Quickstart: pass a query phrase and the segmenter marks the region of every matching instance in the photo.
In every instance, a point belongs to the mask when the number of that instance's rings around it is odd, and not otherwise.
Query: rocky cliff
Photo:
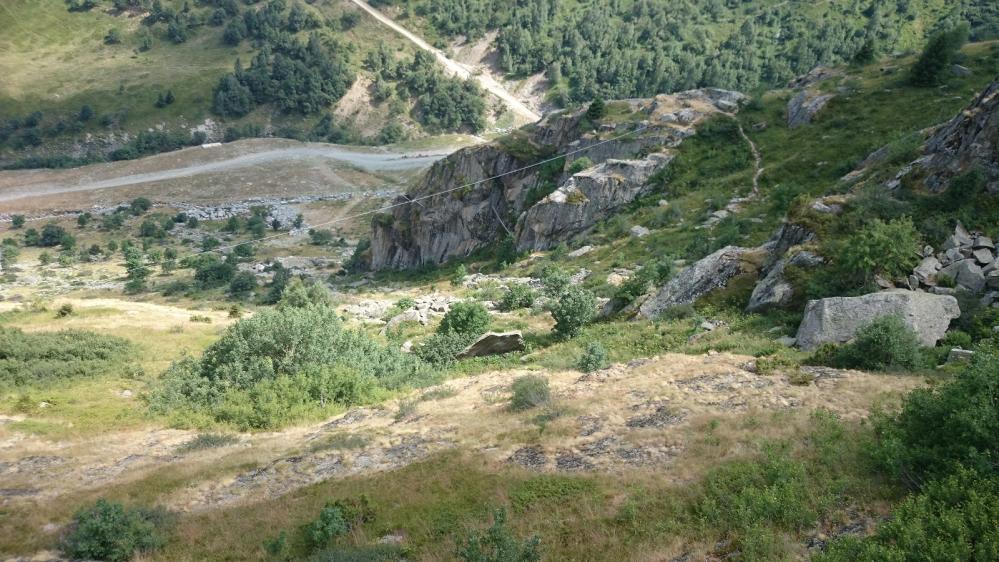
[[[986,175],[988,188],[991,193],[999,193],[999,79],[993,82],[966,108],[937,131],[926,144],[926,155],[917,162],[926,172],[925,184],[933,191],[944,190],[952,177],[975,167],[980,168]]]
[[[461,150],[434,165],[407,193],[396,200],[399,206],[372,219],[371,269],[403,269],[444,262],[451,258],[465,256],[510,236],[520,250],[547,249],[584,232],[645,192],[648,180],[672,160],[671,150],[696,131],[696,126],[712,114],[735,112],[744,97],[739,93],[714,89],[702,89],[648,99],[635,99],[609,103],[614,116],[593,125],[585,119],[584,110],[547,115],[540,123],[523,128],[497,142]],[[591,166],[571,175],[565,170],[585,156]],[[540,199],[528,195],[533,190],[545,190],[545,185],[556,188]],[[567,153],[565,160],[554,158]]]

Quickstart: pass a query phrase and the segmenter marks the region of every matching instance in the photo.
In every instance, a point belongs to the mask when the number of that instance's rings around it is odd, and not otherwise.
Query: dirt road
[[[473,78],[478,81],[481,87],[496,96],[508,106],[516,115],[530,123],[540,120],[542,116],[529,108],[522,102],[505,89],[501,84],[491,77],[486,75],[474,75],[472,71],[464,65],[447,57],[443,52],[435,48],[421,38],[400,25],[390,18],[371,6],[363,0],[352,0],[353,3],[422,49],[433,54],[449,73],[464,79]]]
[[[128,173],[116,177],[88,180],[87,174],[81,175],[77,181],[23,182],[6,182],[0,173],[0,202],[11,201],[24,198],[128,186],[226,171],[280,161],[314,159],[329,159],[360,168],[369,172],[387,172],[413,170],[427,167],[450,153],[451,149],[401,153],[378,151],[365,151],[330,145],[310,144],[258,151],[206,162],[196,162],[188,165],[143,173]],[[189,151],[203,151],[207,154],[216,148],[193,148]]]

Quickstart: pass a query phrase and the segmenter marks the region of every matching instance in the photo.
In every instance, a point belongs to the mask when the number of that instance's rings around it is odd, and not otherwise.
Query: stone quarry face
[[[896,316],[915,332],[922,345],[932,346],[945,335],[951,321],[961,315],[957,300],[952,296],[902,290],[891,290],[857,297],[836,297],[810,301],[807,305],[797,336],[797,343],[803,350],[811,350],[825,343],[841,344],[850,341],[860,329],[880,318],[888,316]]]

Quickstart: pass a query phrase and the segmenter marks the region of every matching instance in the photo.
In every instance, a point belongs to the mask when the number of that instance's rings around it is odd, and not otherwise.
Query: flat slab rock
[[[489,332],[481,336],[458,355],[458,358],[467,358],[501,354],[517,351],[523,351],[525,346],[521,330],[500,333]]]
[[[926,346],[932,346],[945,335],[951,321],[960,316],[960,309],[957,301],[953,296],[903,290],[890,290],[857,297],[837,297],[808,301],[797,336],[797,344],[801,349],[810,350],[826,343],[842,344],[855,338],[857,331],[877,319],[888,316],[897,316],[911,329],[915,332],[920,342]]]

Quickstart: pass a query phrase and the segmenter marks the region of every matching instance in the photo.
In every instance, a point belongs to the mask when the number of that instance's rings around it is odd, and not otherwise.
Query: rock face
[[[790,304],[794,296],[794,288],[786,279],[784,274],[787,266],[805,267],[816,267],[824,261],[822,257],[808,251],[802,251],[781,259],[771,268],[755,286],[747,308],[748,312],[760,312],[774,308],[779,308]]]
[[[653,296],[644,302],[639,310],[641,315],[648,318],[655,318],[671,307],[692,304],[701,297],[712,291],[726,286],[731,279],[740,275],[758,272],[765,255],[761,248],[747,248],[727,246],[683,269]]]
[[[518,249],[523,251],[548,249],[576,234],[586,231],[602,219],[646,192],[646,184],[653,174],[672,162],[673,155],[668,153],[654,153],[641,160],[608,160],[597,166],[573,175],[567,182],[529,209],[518,223],[516,234]],[[636,236],[647,234],[649,230],[637,227],[642,230]]]
[[[932,190],[940,191],[946,188],[951,178],[973,168],[979,168],[985,173],[989,191],[993,193],[999,192],[999,79],[992,83],[964,110],[936,132],[926,144],[926,155],[917,162],[927,171],[925,183]]]
[[[458,359],[501,354],[516,351],[523,351],[525,347],[521,331],[512,331],[503,333],[489,332],[481,336],[458,355]]]
[[[702,89],[648,99],[627,100],[613,103],[628,104],[632,114],[644,117],[601,126],[600,131],[582,131],[583,111],[555,113],[496,142],[464,149],[438,162],[405,194],[394,201],[400,205],[388,213],[376,215],[372,221],[370,265],[372,269],[403,269],[441,263],[452,257],[462,257],[508,236],[522,249],[549,248],[583,232],[644,192],[649,177],[672,160],[670,150],[695,133],[696,125],[712,114],[735,111],[744,96],[736,92],[713,89]],[[568,178],[562,170],[543,166],[527,167],[557,154],[570,152],[565,165],[586,156],[594,166]],[[529,191],[553,182],[557,190],[530,206]]]
[[[957,300],[952,296],[902,290],[891,290],[857,297],[838,297],[809,301],[797,334],[797,344],[802,349],[811,350],[825,343],[844,343],[852,339],[859,329],[882,317],[897,316],[911,329],[915,332],[923,345],[932,346],[944,335],[951,321],[961,315]]]

